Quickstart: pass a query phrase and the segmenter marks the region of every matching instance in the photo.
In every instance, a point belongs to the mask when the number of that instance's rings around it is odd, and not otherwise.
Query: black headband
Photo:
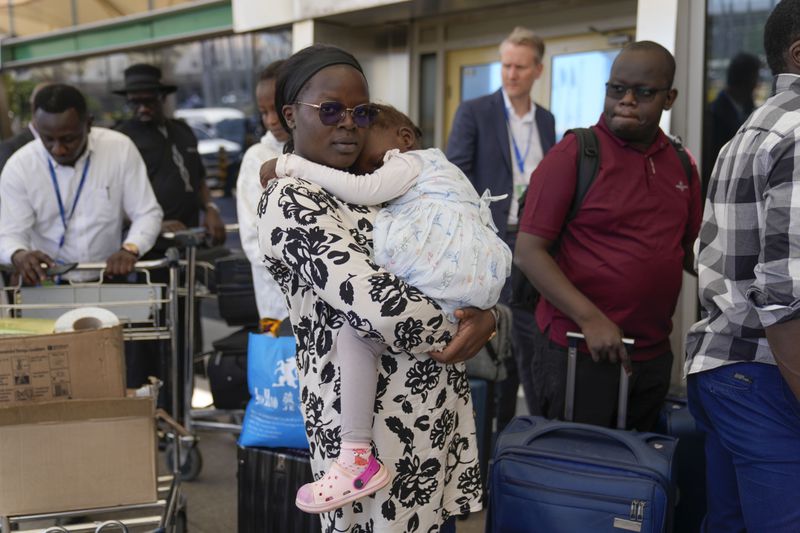
[[[343,64],[351,66],[363,74],[362,68],[353,55],[337,47],[318,44],[303,49],[291,56],[281,68],[276,81],[275,102],[275,107],[282,125],[287,132],[291,132],[282,112],[283,105],[294,103],[298,95],[309,79],[322,69],[330,66]]]

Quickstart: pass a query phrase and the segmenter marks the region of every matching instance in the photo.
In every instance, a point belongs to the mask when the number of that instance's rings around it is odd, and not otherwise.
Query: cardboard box
[[[0,406],[19,403],[69,399],[120,398],[125,396],[125,369],[122,330],[121,326],[69,333],[30,336],[0,337]]]
[[[153,502],[157,500],[156,455],[157,446],[154,415],[154,400],[150,398],[120,398],[114,399],[60,401],[0,406],[0,516],[51,512]]]

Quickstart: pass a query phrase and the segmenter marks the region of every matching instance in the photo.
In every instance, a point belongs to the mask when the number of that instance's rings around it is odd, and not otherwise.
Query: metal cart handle
[[[161,237],[166,239],[175,240],[181,247],[195,247],[201,244],[206,239],[206,227],[193,227],[182,230],[166,232],[161,232]]]
[[[165,267],[170,265],[170,259],[165,257],[160,259],[141,261],[137,261],[134,266],[134,269],[139,270],[150,270]],[[72,271],[91,270],[104,270],[106,267],[106,262],[88,262],[84,263],[78,263]]]
[[[129,533],[127,526],[123,523],[119,521],[115,520],[109,520],[101,524],[95,529],[95,533],[101,533],[109,528],[117,528],[124,533]]]

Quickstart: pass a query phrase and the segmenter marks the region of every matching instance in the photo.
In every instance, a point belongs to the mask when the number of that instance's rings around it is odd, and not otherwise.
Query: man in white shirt
[[[520,214],[518,210],[519,199],[523,198],[533,171],[546,153],[555,143],[555,121],[552,114],[532,101],[530,94],[534,84],[543,71],[544,41],[530,29],[516,27],[500,45],[500,53],[502,88],[491,94],[463,102],[456,113],[446,151],[447,158],[461,169],[474,185],[479,194],[489,188],[493,196],[507,194],[507,198],[489,206],[499,234],[514,251]],[[502,429],[515,414],[517,384],[522,383],[530,410],[536,406],[531,369],[533,338],[533,308],[514,306],[514,322],[512,330],[515,358],[506,362],[509,377],[498,389],[498,431]],[[515,304],[509,279],[499,302]]]
[[[257,228],[257,207],[263,191],[259,176],[260,167],[265,161],[278,157],[283,151],[283,147],[289,136],[280,123],[274,104],[275,82],[279,68],[285,62],[281,60],[270,64],[261,72],[256,89],[256,100],[263,126],[267,129],[267,133],[261,138],[260,142],[250,147],[243,157],[237,182],[237,214],[242,247],[252,266],[253,279],[257,304],[262,324],[262,329],[276,332],[280,322],[288,316],[284,297],[280,289],[263,264],[263,258],[259,251]]]
[[[27,284],[36,284],[47,279],[46,270],[60,263],[105,261],[107,275],[125,275],[131,272],[137,259],[152,246],[159,233],[163,214],[153,194],[142,158],[132,141],[122,134],[103,128],[92,127],[84,96],[75,87],[62,84],[54,84],[41,89],[34,99],[33,123],[41,138],[29,143],[14,154],[3,169],[0,181],[0,263],[12,263]],[[126,217],[131,223],[123,241],[123,224]]]

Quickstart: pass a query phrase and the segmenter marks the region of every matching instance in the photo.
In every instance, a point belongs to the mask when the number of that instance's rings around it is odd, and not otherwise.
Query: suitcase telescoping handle
[[[573,421],[574,415],[575,390],[577,359],[577,349],[579,340],[585,340],[585,336],[581,333],[573,332],[567,332],[568,348],[568,353],[564,416],[566,421]],[[625,430],[627,417],[628,385],[629,378],[621,364],[618,397],[617,428]],[[634,345],[634,340],[629,338],[623,338],[622,341],[625,345],[630,346]]]

